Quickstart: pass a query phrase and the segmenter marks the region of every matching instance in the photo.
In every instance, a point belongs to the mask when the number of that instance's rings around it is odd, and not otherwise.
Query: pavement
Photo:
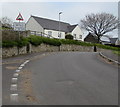
[[[103,55],[111,59],[119,62],[120,64],[120,55],[119,57],[116,53],[115,55],[112,50],[106,50],[100,53],[104,54]]]

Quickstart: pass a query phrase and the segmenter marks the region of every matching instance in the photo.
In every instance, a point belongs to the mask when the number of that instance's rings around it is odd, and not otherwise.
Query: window
[[[48,37],[51,37],[52,35],[52,31],[48,31]]]
[[[76,39],[76,34],[73,34],[74,39]]]
[[[82,35],[79,35],[79,39],[82,39]]]
[[[58,37],[61,38],[62,33],[58,33]]]

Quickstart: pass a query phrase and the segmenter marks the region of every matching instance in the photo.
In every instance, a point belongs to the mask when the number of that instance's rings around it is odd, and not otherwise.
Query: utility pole
[[[58,35],[60,40],[60,29],[61,31],[60,26],[60,16],[62,13],[63,12],[59,12],[59,30]]]

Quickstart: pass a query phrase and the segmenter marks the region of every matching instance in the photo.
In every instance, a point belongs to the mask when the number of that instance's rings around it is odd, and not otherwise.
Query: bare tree
[[[103,35],[111,31],[112,31],[118,27],[118,22],[119,22],[117,18],[118,17],[116,17],[111,14],[106,13],[102,13],[94,14],[93,13],[89,15],[86,15],[85,19],[81,20],[81,24],[82,28],[86,29],[88,32],[93,33],[98,37],[98,44],[100,42],[100,38],[103,36],[105,36]]]
[[[11,28],[13,23],[11,19],[7,17],[2,17],[1,20],[2,26],[6,27]]]

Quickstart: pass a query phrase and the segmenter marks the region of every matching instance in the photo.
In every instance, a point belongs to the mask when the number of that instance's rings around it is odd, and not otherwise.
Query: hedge
[[[56,46],[60,46],[61,44],[61,42],[60,41],[56,39],[52,39],[44,37],[37,36],[33,35],[32,34],[29,38],[29,42],[33,45],[37,46],[41,44],[42,43],[43,43]]]
[[[94,46],[94,44],[90,43],[88,43],[80,41],[74,40],[63,39],[59,41],[61,41],[61,44],[72,44],[84,46]]]
[[[32,35],[28,38],[29,40],[29,42],[33,45],[37,46],[41,44],[42,42],[42,41],[41,37],[33,35]]]
[[[3,41],[2,43],[2,47],[12,47],[17,46],[17,42],[15,41]]]
[[[8,40],[4,41],[6,40],[2,41],[2,47],[12,47],[16,46],[20,47],[27,46],[25,45],[29,44],[28,38],[21,38],[20,40],[14,41],[10,41]]]
[[[93,43],[89,43],[75,40],[63,39],[54,39],[43,37],[32,35],[30,37],[22,38],[18,41],[10,41],[6,40],[8,41],[3,41],[2,44],[3,47],[11,47],[16,46],[21,47],[25,46],[30,43],[33,45],[37,46],[41,44],[42,43],[51,45],[56,46],[60,46],[62,44],[72,44],[84,46],[94,46],[95,45],[100,48],[113,50],[118,51],[120,51],[120,48],[116,47],[108,46],[100,44]]]
[[[17,41],[17,45],[18,47],[22,47],[28,45],[29,43],[29,39],[27,38],[21,38],[21,39]]]

